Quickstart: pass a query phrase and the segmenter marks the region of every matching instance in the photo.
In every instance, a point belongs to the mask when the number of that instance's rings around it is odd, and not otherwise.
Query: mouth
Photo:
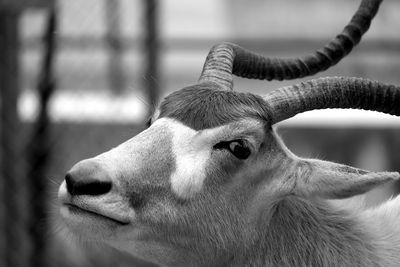
[[[99,212],[83,208],[73,204],[69,203],[64,203],[63,205],[68,211],[71,215],[82,216],[91,217],[97,220],[107,220],[122,226],[127,225],[130,223],[126,221],[122,221],[112,217],[99,213]]]

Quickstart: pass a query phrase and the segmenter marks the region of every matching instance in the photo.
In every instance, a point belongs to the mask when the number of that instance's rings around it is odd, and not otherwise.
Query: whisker
[[[57,181],[49,177],[46,179],[52,183],[52,184],[56,185],[60,185],[61,184]]]

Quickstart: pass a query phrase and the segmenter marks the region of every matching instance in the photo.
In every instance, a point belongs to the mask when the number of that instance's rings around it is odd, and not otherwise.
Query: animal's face
[[[284,152],[280,150],[268,123],[260,117],[252,116],[226,120],[220,119],[220,124],[209,128],[195,129],[182,119],[170,115],[172,110],[167,107],[172,103],[164,102],[149,128],[131,139],[115,148],[94,158],[82,161],[75,165],[68,174],[66,180],[60,187],[59,196],[62,203],[61,212],[66,224],[72,231],[89,239],[100,240],[128,251],[140,257],[169,261],[167,255],[154,255],[156,251],[168,251],[171,256],[177,253],[184,255],[207,250],[210,256],[217,248],[229,250],[237,244],[231,244],[237,235],[244,234],[245,224],[244,208],[249,205],[255,194],[256,189],[268,174],[283,164]],[[203,97],[203,104],[209,105],[204,112],[189,110],[185,106],[187,112],[197,112],[197,114],[186,114],[190,117],[205,116],[205,112],[219,107],[212,107]],[[210,232],[215,234],[210,238]]]
[[[258,236],[256,231],[259,214],[267,212],[274,201],[288,195],[307,197],[341,198],[363,193],[376,186],[399,177],[398,173],[373,173],[330,162],[298,158],[286,149],[273,132],[269,119],[268,105],[260,98],[254,95],[209,89],[198,85],[173,93],[162,102],[152,119],[151,127],[115,148],[96,157],[79,162],[69,172],[59,191],[62,218],[71,231],[90,240],[101,241],[145,259],[173,266],[180,264],[201,263],[207,265],[204,254],[214,259],[227,260],[229,254]]]

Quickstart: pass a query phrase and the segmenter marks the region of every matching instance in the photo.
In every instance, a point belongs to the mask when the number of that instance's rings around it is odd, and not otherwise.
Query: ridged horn
[[[263,97],[270,107],[272,119],[272,124],[282,121],[303,112],[318,109],[338,108],[353,109],[361,109],[381,112],[398,116],[400,116],[400,86],[397,86],[361,78],[338,77],[322,78],[307,81],[296,85],[284,87],[276,90]]]
[[[297,58],[267,58],[247,50],[237,45],[229,43],[216,44],[210,51],[207,57],[200,77],[198,82],[211,81],[217,83],[224,89],[230,90],[233,86],[232,74],[245,78],[267,80],[286,80],[300,78],[312,75],[329,68],[337,63],[351,51],[353,47],[357,45],[361,39],[362,35],[367,31],[373,18],[377,12],[380,4],[383,0],[363,0],[351,20],[341,33],[322,48],[310,55]]]

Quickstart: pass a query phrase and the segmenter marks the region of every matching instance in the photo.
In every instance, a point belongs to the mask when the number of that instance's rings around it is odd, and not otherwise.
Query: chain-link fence
[[[217,0],[198,1],[114,0],[58,1],[53,9],[42,5],[39,9],[23,8],[26,1],[22,1],[18,11],[5,9],[6,0],[0,0],[0,96],[1,120],[0,233],[0,266],[152,266],[105,247],[79,246],[58,228],[57,189],[69,168],[78,161],[105,151],[140,132],[148,115],[160,97],[172,91],[196,82],[209,48],[215,43],[223,40],[235,42],[269,56],[287,56],[307,53],[322,45],[341,30],[356,8],[358,1],[310,0],[273,1]],[[323,158],[372,170],[400,171],[400,157],[396,151],[400,146],[400,121],[381,117],[376,120],[360,120],[358,116],[347,113],[337,122],[325,117],[288,121],[279,131],[290,148],[299,155]],[[397,13],[400,8],[400,1],[389,0],[384,3],[368,34],[354,52],[324,75],[362,76],[400,85],[400,37],[397,33],[400,23]],[[235,88],[262,94],[274,88],[299,81],[272,82],[235,79]],[[371,205],[397,192],[396,186],[390,185],[385,192],[375,191],[369,199]]]

